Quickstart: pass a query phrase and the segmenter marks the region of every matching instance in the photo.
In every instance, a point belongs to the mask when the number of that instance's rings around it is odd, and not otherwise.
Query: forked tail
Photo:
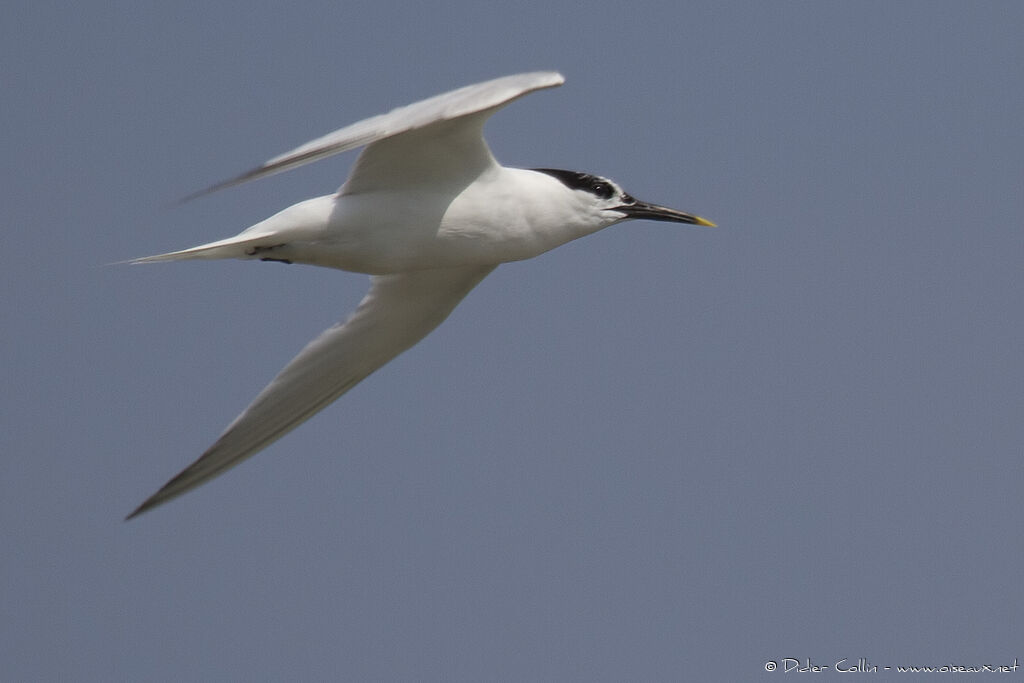
[[[250,257],[255,254],[260,242],[267,242],[267,236],[238,235],[238,236],[217,241],[182,250],[161,254],[132,259],[126,262],[136,264],[195,259],[242,259]]]

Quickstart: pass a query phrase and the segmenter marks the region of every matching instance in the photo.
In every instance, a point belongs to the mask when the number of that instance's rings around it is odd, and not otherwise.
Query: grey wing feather
[[[486,110],[494,110],[532,91],[561,85],[565,80],[558,72],[534,72],[503,77],[451,91],[352,124],[304,144],[290,151],[272,158],[260,166],[240,175],[190,195],[181,201],[186,201],[222,189],[281,172],[339,153],[366,145],[441,121],[448,121]]]
[[[211,479],[261,450],[315,414],[393,358],[416,343],[443,321],[455,307],[495,266],[468,266],[456,268],[420,271],[372,277],[372,287],[352,315],[343,323],[333,326],[309,343],[261,392],[201,457],[172,479],[129,515],[129,519],[182,494]]]

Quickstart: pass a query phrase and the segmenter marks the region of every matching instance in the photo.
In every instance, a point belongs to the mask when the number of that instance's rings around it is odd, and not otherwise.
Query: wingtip
[[[127,522],[141,515],[160,504],[161,500],[154,500],[160,494],[157,494],[147,499],[124,518],[123,522]]]
[[[219,186],[212,186],[191,193],[177,199],[171,201],[167,204],[167,208],[177,208],[209,194],[213,193]]]
[[[549,78],[553,84],[559,85],[565,82],[565,78],[563,74],[556,70],[549,70],[551,71],[541,72]]]
[[[169,207],[178,207],[190,202],[221,190],[229,188],[243,183],[257,173],[261,169],[257,168],[234,178],[220,182],[210,186],[191,193],[170,203]]]
[[[538,87],[542,88],[555,87],[560,86],[565,83],[565,79],[564,75],[557,71],[547,71],[535,72],[533,75],[537,77],[540,82]]]
[[[181,482],[189,468],[187,468],[171,479],[158,490],[146,499],[135,509],[130,514],[126,516],[124,521],[128,521],[170,501],[198,485],[194,484],[182,487]]]

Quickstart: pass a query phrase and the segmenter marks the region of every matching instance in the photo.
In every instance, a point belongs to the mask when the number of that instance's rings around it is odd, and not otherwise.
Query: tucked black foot
[[[286,246],[286,244],[277,244],[279,245],[263,246],[257,246],[247,250],[246,255],[253,256],[266,252],[270,252],[276,249]],[[267,262],[276,262],[288,264],[292,264],[291,259],[281,258],[276,258],[269,256],[262,256],[259,260]]]

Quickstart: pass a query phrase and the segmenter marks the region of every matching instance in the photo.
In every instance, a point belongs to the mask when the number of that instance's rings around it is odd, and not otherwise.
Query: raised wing
[[[468,266],[457,268],[419,271],[373,277],[370,290],[349,319],[328,329],[308,344],[260,393],[201,457],[172,479],[129,515],[129,519],[184,493],[218,475],[264,448],[318,412],[388,361],[415,344],[444,320],[469,291],[496,266]]]
[[[297,167],[336,154],[441,122],[449,122],[481,112],[489,112],[479,119],[479,124],[498,108],[532,91],[561,85],[565,79],[557,72],[535,72],[504,77],[468,86],[426,99],[355,123],[304,144],[290,151],[270,159],[262,165],[236,177],[217,184],[186,197],[187,200],[215,191]]]

